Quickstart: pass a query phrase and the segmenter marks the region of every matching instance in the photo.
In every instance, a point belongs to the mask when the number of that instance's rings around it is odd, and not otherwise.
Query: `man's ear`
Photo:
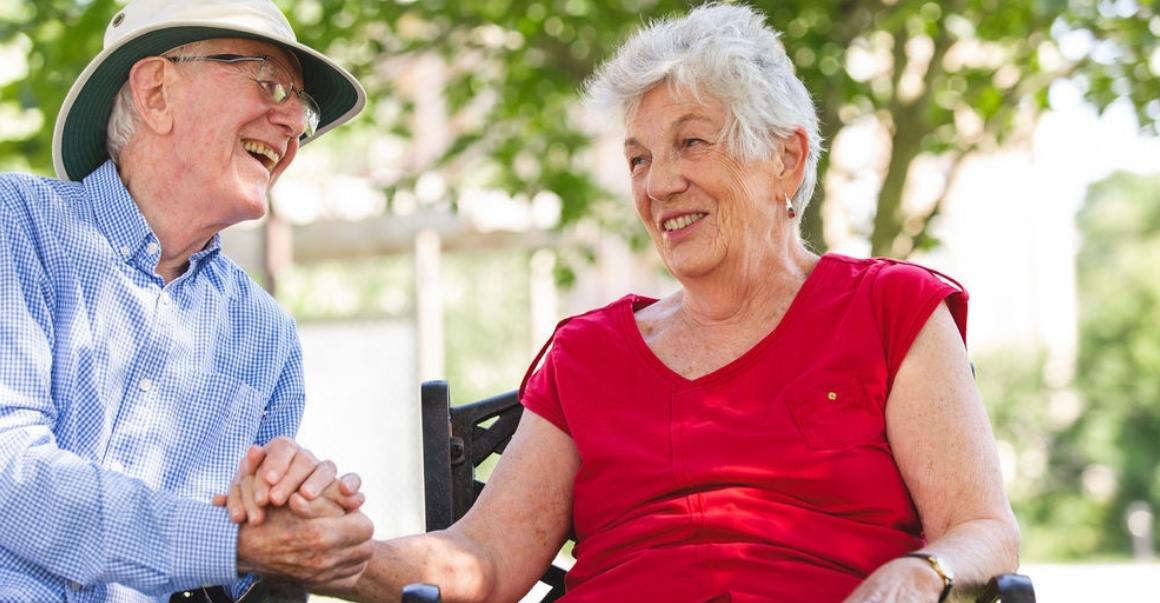
[[[142,123],[157,134],[167,134],[173,129],[173,120],[171,100],[169,96],[169,86],[172,81],[169,61],[165,57],[154,56],[139,60],[131,69],[128,78],[133,102]]]

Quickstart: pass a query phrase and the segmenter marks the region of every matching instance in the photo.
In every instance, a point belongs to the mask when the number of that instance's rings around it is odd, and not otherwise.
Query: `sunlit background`
[[[1154,514],[1160,499],[1160,269],[1160,147],[1155,124],[1160,117],[1160,16],[1153,2],[1071,0],[886,1],[882,2],[761,2],[818,104],[828,148],[823,184],[804,220],[813,247],[859,256],[886,255],[923,262],[958,279],[971,292],[970,351],[997,437],[1007,487],[1024,532],[1024,563],[1041,601],[1152,600],[1160,575]],[[615,123],[576,104],[581,82],[630,30],[652,17],[688,10],[684,1],[482,0],[476,2],[280,1],[304,41],[327,51],[358,74],[372,97],[364,116],[304,149],[272,194],[270,218],[227,231],[225,249],[297,317],[305,350],[310,400],[299,437],[309,447],[362,476],[379,538],[422,530],[422,473],[419,449],[418,383],[444,377],[460,403],[514,388],[557,320],[633,292],[657,296],[674,289],[634,221]],[[0,0],[0,169],[51,174],[50,131],[65,91],[99,46],[104,27],[121,3],[110,0]]]

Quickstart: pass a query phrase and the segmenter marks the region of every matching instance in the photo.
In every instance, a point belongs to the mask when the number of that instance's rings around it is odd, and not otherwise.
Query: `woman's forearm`
[[[949,564],[955,575],[954,600],[972,601],[972,593],[977,594],[992,576],[1017,570],[1018,565],[1019,545],[1020,540],[1018,526],[1013,517],[979,519],[966,521],[950,528],[936,540],[923,547],[922,551],[931,553],[945,560]]]
[[[437,585],[446,603],[467,602],[487,603],[519,600],[536,583],[565,539],[572,505],[572,482],[579,466],[579,455],[570,437],[546,420],[533,413],[524,413],[518,428],[477,501],[460,520],[446,530],[378,542],[372,559],[354,589],[335,588],[340,596],[360,601],[398,601],[405,584],[426,583]]]
[[[413,583],[429,583],[439,586],[444,603],[487,601],[495,583],[495,567],[483,549],[464,538],[444,531],[375,542],[375,552],[366,569],[353,589],[328,592],[355,601],[372,602],[399,601],[403,587]]]

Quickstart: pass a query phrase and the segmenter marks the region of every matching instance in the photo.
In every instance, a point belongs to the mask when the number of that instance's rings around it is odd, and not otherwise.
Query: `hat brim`
[[[107,48],[90,62],[69,91],[56,120],[53,141],[53,160],[57,176],[64,180],[81,180],[102,164],[108,157],[106,146],[106,129],[116,95],[128,77],[131,67],[140,59],[161,54],[179,46],[198,41],[219,38],[239,38],[254,39],[275,44],[295,53],[301,63],[304,86],[318,104],[320,114],[319,125],[313,136],[300,140],[305,144],[352,118],[361,111],[366,101],[365,91],[353,76],[322,54],[304,45],[272,37],[261,32],[199,25],[167,25],[161,28],[145,31],[115,46]]]

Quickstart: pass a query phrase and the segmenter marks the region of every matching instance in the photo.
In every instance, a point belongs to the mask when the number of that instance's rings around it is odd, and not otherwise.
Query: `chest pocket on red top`
[[[830,381],[809,379],[800,381],[787,388],[785,400],[798,430],[810,448],[823,449],[842,448],[862,443],[881,435],[884,431],[884,417],[881,408],[871,401],[865,387],[855,379],[835,380]]]

